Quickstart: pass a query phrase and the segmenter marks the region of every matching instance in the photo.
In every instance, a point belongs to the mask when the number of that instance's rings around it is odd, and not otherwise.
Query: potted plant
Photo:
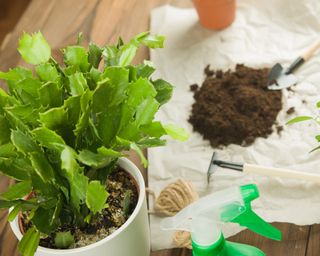
[[[147,32],[139,34],[126,44],[120,38],[117,44],[100,47],[93,43],[89,44],[88,51],[81,44],[81,35],[77,44],[63,49],[64,65],[59,65],[51,55],[50,47],[40,32],[33,34],[24,34],[20,40],[18,50],[25,61],[35,66],[34,70],[21,67],[16,67],[6,72],[0,72],[0,78],[7,81],[9,91],[0,90],[0,169],[2,173],[16,180],[16,184],[0,195],[0,209],[11,208],[8,218],[15,234],[19,240],[19,249],[22,255],[81,255],[146,256],[150,254],[147,210],[143,178],[136,166],[124,157],[129,150],[135,150],[146,167],[147,161],[142,152],[142,148],[165,145],[162,135],[169,135],[176,139],[185,140],[187,136],[184,130],[173,125],[165,125],[153,119],[157,110],[171,98],[172,86],[162,79],[154,80],[150,78],[155,69],[149,61],[136,65],[131,64],[138,48],[141,44],[151,48],[162,48],[164,37],[151,35]]]

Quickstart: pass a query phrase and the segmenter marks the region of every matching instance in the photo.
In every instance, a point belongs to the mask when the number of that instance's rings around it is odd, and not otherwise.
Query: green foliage
[[[291,124],[305,121],[310,120],[311,120],[314,118],[310,116],[299,116],[297,117],[296,117],[288,121],[287,124]]]
[[[122,206],[123,211],[125,214],[126,216],[127,214],[128,216],[130,207],[132,192],[129,190],[124,193],[124,197],[121,204]]]
[[[54,242],[56,247],[61,249],[65,249],[71,246],[74,242],[74,237],[71,233],[70,231],[66,232],[57,232],[55,238]]]
[[[9,93],[0,89],[0,172],[18,181],[0,196],[0,209],[14,207],[9,216],[11,220],[21,211],[30,211],[29,217],[33,226],[26,233],[18,246],[23,255],[33,255],[39,242],[40,234],[48,234],[56,232],[58,227],[64,223],[80,226],[95,219],[102,210],[107,207],[108,193],[104,185],[118,158],[124,156],[125,151],[134,150],[140,157],[142,162],[146,167],[147,161],[142,150],[147,147],[162,146],[166,142],[160,137],[167,135],[180,140],[185,140],[188,136],[183,129],[153,120],[159,108],[171,98],[173,86],[161,79],[153,81],[150,77],[155,70],[151,62],[145,60],[143,64],[133,65],[132,62],[139,47],[144,45],[150,48],[163,48],[164,37],[143,32],[125,44],[120,38],[116,45],[107,45],[103,47],[90,43],[88,50],[81,46],[81,35],[77,45],[72,45],[63,49],[64,65],[59,65],[51,56],[50,47],[40,32],[31,35],[25,33],[20,40],[18,50],[25,61],[36,66],[33,71],[25,68],[17,67],[6,72],[0,72],[0,78],[7,81]],[[59,248],[66,248],[74,241],[71,233],[56,233],[55,242]],[[124,211],[128,211],[130,195],[126,195],[123,204]],[[32,198],[22,199],[31,192],[34,192]]]
[[[167,134],[171,136],[173,138],[177,140],[184,141],[186,141],[187,140],[189,136],[187,132],[182,128],[172,124],[167,124],[169,125],[164,125],[163,127]]]
[[[286,124],[292,124],[296,123],[301,122],[312,120],[316,122],[318,124],[320,124],[319,119],[319,117],[303,116],[298,116],[288,121]],[[308,153],[311,153],[320,149],[320,146],[318,146],[314,148]],[[320,141],[320,135],[316,135],[315,138],[319,144]],[[319,108],[320,108],[320,101],[316,103],[316,107]]]
[[[173,89],[172,85],[167,82],[166,81],[161,79],[158,79],[152,82],[157,91],[156,100],[162,105],[168,102],[170,99],[172,95]]]
[[[12,200],[16,200],[22,198],[31,192],[32,188],[31,185],[31,181],[22,181],[12,186],[5,192],[1,194],[0,193],[0,198],[4,199],[8,201]]]
[[[23,252],[23,255],[26,256],[33,256],[38,246],[40,239],[40,232],[35,228],[37,227],[31,227],[24,235],[18,246],[19,250],[19,251]]]
[[[106,207],[106,201],[108,197],[108,194],[106,190],[104,185],[101,185],[99,181],[91,181],[88,185],[86,196],[86,203],[93,214],[100,212],[101,212],[102,209]]]
[[[50,47],[41,33],[42,32],[38,32],[33,35],[30,35],[25,33],[21,39],[20,39],[18,51],[19,51],[23,59],[28,63],[36,65],[39,64],[44,63],[48,61],[51,55],[51,49]]]

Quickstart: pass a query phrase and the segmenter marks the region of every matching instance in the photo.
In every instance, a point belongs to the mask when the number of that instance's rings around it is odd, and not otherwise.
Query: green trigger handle
[[[259,192],[257,186],[253,184],[248,184],[250,185],[241,186],[240,189],[244,202],[245,206],[245,211],[233,219],[231,222],[241,224],[239,225],[244,226],[256,233],[257,233],[270,239],[280,241],[282,237],[281,231],[271,225],[265,221],[254,212],[251,207],[251,202],[259,197]]]

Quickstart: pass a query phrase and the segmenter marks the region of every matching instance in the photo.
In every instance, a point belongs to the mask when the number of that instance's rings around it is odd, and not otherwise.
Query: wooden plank
[[[16,65],[20,59],[17,51],[18,41],[24,31],[27,32],[35,32],[41,30],[44,35],[49,42],[52,48],[58,48],[70,43],[75,42],[77,34],[88,24],[89,24],[94,15],[94,11],[99,0],[77,0],[79,1],[71,0],[66,1],[60,0],[47,1],[37,0],[33,0],[15,28],[6,44],[7,46],[0,51],[0,70],[6,70]]]
[[[171,250],[164,250],[153,252],[152,251],[151,256],[192,256],[192,254],[191,250],[187,249],[173,249]]]
[[[318,224],[310,227],[310,232],[309,239],[307,247],[307,251],[306,256],[316,256],[320,255],[320,224]]]
[[[273,225],[282,231],[283,237],[281,242],[277,241],[271,240],[253,233],[248,230],[243,231],[237,235],[227,240],[236,242],[243,243],[255,246],[259,248],[263,251],[268,255],[277,255],[304,256],[306,252],[307,248],[307,243],[309,236],[309,226],[297,226],[292,224],[282,223],[273,223]]]
[[[8,33],[14,28],[20,17],[30,2],[30,0],[12,0],[8,1],[0,1],[0,43],[4,39],[7,34]]]
[[[0,228],[1,232],[0,239],[0,255],[3,256],[8,256],[19,255],[18,253],[17,244],[18,242],[10,227],[9,223],[8,225],[6,219],[7,215],[7,211],[2,211],[0,214]]]

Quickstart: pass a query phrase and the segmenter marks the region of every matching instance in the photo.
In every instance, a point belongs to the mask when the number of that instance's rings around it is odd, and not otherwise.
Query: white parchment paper
[[[320,185],[297,180],[252,176],[225,169],[219,169],[212,179],[210,186],[206,185],[206,173],[213,150],[217,151],[221,159],[290,169],[320,174],[320,152],[308,153],[317,144],[314,137],[320,130],[313,122],[286,126],[285,122],[297,115],[317,115],[316,102],[320,100],[320,53],[316,55],[296,72],[300,82],[294,89],[296,92],[284,91],[283,108],[277,119],[279,123],[284,125],[284,129],[280,136],[275,132],[267,138],[258,138],[253,145],[246,147],[230,145],[221,149],[214,149],[198,134],[193,132],[188,120],[194,95],[189,91],[190,84],[196,83],[200,85],[204,78],[203,69],[209,63],[213,69],[222,69],[233,68],[237,62],[254,67],[270,67],[277,62],[288,65],[320,38],[320,2],[316,0],[239,0],[236,21],[228,28],[222,31],[211,31],[200,26],[195,9],[181,9],[165,5],[152,11],[151,32],[164,35],[167,39],[164,49],[152,51],[151,58],[157,69],[156,77],[162,77],[176,86],[171,103],[166,104],[158,114],[157,118],[165,123],[176,123],[188,130],[191,135],[189,140],[184,143],[169,140],[167,146],[148,150],[149,166],[149,185],[157,194],[167,185],[180,178],[192,181],[201,196],[232,186],[254,183],[258,185],[261,197],[253,203],[255,211],[268,221],[290,222],[301,225],[320,223]],[[151,215],[151,234],[153,250],[173,247],[172,240],[172,232],[161,231],[159,225],[161,218]],[[241,231],[237,226],[225,226],[227,236]],[[295,107],[296,112],[289,117],[285,112],[291,107]]]

